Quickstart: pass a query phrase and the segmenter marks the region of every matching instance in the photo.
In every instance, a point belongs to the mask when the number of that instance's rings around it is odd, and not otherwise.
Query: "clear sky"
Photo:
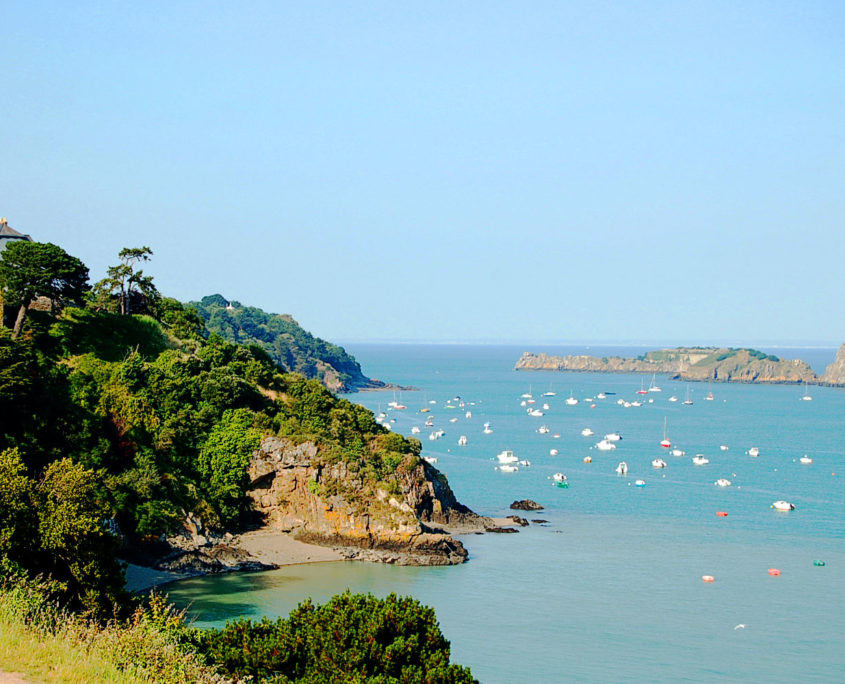
[[[0,212],[15,229],[61,245],[88,264],[96,280],[123,246],[150,245],[156,254],[148,269],[164,293],[186,300],[213,293],[293,316],[314,333],[334,340],[723,343],[840,343],[845,340],[845,234],[845,2],[658,2],[48,2],[0,1]]]

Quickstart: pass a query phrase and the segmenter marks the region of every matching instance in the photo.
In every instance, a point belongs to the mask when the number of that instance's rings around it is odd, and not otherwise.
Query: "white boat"
[[[486,424],[483,429],[483,433],[486,434],[492,434],[493,431],[489,424]]]
[[[505,464],[506,465],[497,466],[497,469],[501,472],[510,473],[517,472],[518,468],[517,466]]]
[[[420,429],[418,426],[413,426],[411,429],[411,433],[414,434],[419,434],[421,430]]]
[[[685,456],[686,452],[678,448],[675,448],[670,451],[671,456],[681,457]]]
[[[604,439],[595,444],[595,448],[602,451],[607,451],[611,450],[616,449],[616,445],[612,442],[607,440],[608,439]]]
[[[588,427],[586,428],[585,428],[581,431],[581,435],[586,437],[594,435],[594,431]]]
[[[699,466],[709,464],[709,460],[702,454],[698,454],[692,458],[693,465]]]
[[[729,449],[728,445],[720,445],[720,450],[723,451],[728,451]]]
[[[550,432],[550,430],[546,425],[542,425],[537,431],[541,434],[546,434]]]
[[[457,417],[453,418],[452,418],[448,421],[451,423],[455,423],[459,420],[458,419]]]
[[[467,444],[467,438],[465,435],[461,435],[459,438],[458,442],[458,446],[466,446]]]
[[[433,441],[439,438],[436,432],[431,432],[429,435],[429,440]]]
[[[655,468],[665,468],[668,466],[667,465],[666,461],[661,458],[657,458],[652,461],[652,466]]]
[[[639,479],[635,481],[635,486],[640,487],[644,487],[646,484],[644,480],[640,479]]]
[[[755,458],[759,456],[760,451],[758,447],[752,447],[747,451],[748,455]]]
[[[653,376],[650,385],[648,389],[648,392],[660,392],[663,390],[658,386],[657,386],[655,382],[656,374],[653,374]]]
[[[472,418],[472,413],[471,411],[467,411],[465,415],[465,418],[468,419]]]
[[[533,395],[531,391],[531,387],[530,385],[529,392],[525,393],[522,396],[521,394],[521,398],[528,399],[533,398]]]
[[[586,456],[585,458],[584,456],[583,462],[588,464],[592,462],[592,457],[590,456]]]
[[[533,417],[542,417],[544,414],[545,416],[544,412],[538,409],[534,409],[530,411],[529,410],[528,414]]]
[[[799,459],[800,463],[803,464],[811,464],[813,463],[813,459],[808,456],[809,455],[805,455]]]
[[[596,396],[597,399],[606,399],[606,394],[602,392],[600,394],[599,392]]]
[[[423,460],[432,465],[437,463],[438,461],[437,457],[433,457],[425,456],[427,457],[423,457]]]
[[[429,416],[426,421],[425,426],[428,427],[432,427],[434,423],[434,420],[432,416]]]
[[[780,511],[790,511],[795,509],[794,504],[783,500],[773,502],[770,508]]]
[[[520,402],[520,406],[525,407],[527,404],[528,403],[524,400]]]
[[[550,410],[550,407],[548,403],[544,403],[542,407],[543,409],[543,410],[547,411]]]
[[[804,393],[802,397],[801,398],[802,401],[812,401],[813,397],[809,394],[806,383],[804,383]]]
[[[691,405],[694,403],[693,402],[690,397],[690,390],[689,385],[687,385],[686,392],[686,397],[684,401],[683,402],[684,405]]]
[[[642,406],[642,402],[638,401],[633,401],[628,404],[626,404],[626,407],[640,407]]]
[[[616,470],[615,468],[617,474],[623,475],[627,474],[628,470],[628,466],[626,462],[622,461],[617,465]]]
[[[557,456],[559,452],[558,451],[557,449],[551,449],[550,451],[550,455],[553,456]]]
[[[531,466],[531,462],[527,460],[521,460],[518,462],[520,466],[526,467],[530,467]]]
[[[667,448],[671,447],[671,442],[667,436],[667,419],[668,418],[664,417],[664,426],[663,439],[660,443],[661,447]]]
[[[562,473],[557,472],[553,476],[553,480],[556,482],[566,482],[567,480],[567,476]]]
[[[728,487],[732,485],[732,482],[729,480],[724,478],[720,478],[716,480],[714,484],[719,487]]]
[[[569,398],[566,399],[565,402],[568,405],[573,406],[578,404],[579,402],[571,393]]]
[[[673,403],[678,401],[678,400],[677,396],[676,396],[672,395],[674,396],[669,397],[668,401]]]
[[[621,434],[617,433],[609,433],[604,436],[604,440],[606,440],[612,442],[620,441],[622,438]]]
[[[514,455],[513,451],[508,450],[504,450],[497,455],[498,462],[503,464],[516,463],[519,459]]]

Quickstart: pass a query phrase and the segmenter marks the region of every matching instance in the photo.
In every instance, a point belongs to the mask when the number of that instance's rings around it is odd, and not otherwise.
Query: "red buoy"
[[[781,575],[781,571],[779,569],[775,568],[770,568],[767,573],[771,576],[779,576]]]
[[[717,511],[716,514],[719,517],[726,517],[728,516],[728,512],[724,511]]]
[[[714,582],[714,577],[710,575],[703,575],[702,577],[702,581],[706,583],[710,583]]]

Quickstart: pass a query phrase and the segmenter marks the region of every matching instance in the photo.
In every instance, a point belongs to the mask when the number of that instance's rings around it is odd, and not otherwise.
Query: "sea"
[[[481,514],[495,517],[516,514],[535,521],[515,534],[462,535],[471,559],[460,567],[402,567],[360,562],[337,562],[293,566],[261,573],[211,576],[178,582],[168,588],[171,601],[186,608],[198,627],[220,626],[236,617],[284,616],[308,596],[321,603],[340,591],[407,594],[434,608],[442,630],[451,643],[452,661],[468,666],[480,682],[845,682],[845,389],[775,385],[683,383],[656,375],[661,392],[636,393],[653,379],[642,375],[562,372],[515,372],[514,365],[523,351],[635,356],[647,350],[629,347],[525,347],[482,345],[347,345],[369,376],[419,389],[415,391],[356,393],[346,397],[386,416],[391,429],[410,437],[417,425],[425,456],[436,458],[459,500]],[[819,373],[834,359],[835,349],[765,349],[783,358],[803,358]],[[496,455],[505,449],[531,464],[511,473],[498,471]],[[511,502],[529,497],[543,506],[540,512],[511,511]],[[603,435],[616,431],[622,438],[610,452],[594,448]],[[665,436],[686,455],[674,456],[659,444]],[[780,499],[795,505],[785,513],[771,508]],[[566,474],[568,488],[555,487],[553,474]],[[691,458],[703,453],[710,463],[697,467]],[[620,460],[629,464],[627,476],[614,472]],[[665,469],[651,466],[656,457],[667,461]],[[729,488],[714,485],[718,478],[731,480]],[[437,428],[446,432],[441,438],[428,439]],[[390,401],[408,407],[396,411]],[[544,416],[527,414],[538,407]],[[429,415],[435,426],[423,427]]]

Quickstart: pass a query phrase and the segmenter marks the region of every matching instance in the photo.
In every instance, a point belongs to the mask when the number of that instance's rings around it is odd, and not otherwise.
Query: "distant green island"
[[[623,373],[667,374],[672,379],[687,381],[792,384],[823,384],[833,386],[845,385],[845,344],[840,349],[835,360],[822,375],[817,375],[806,362],[798,359],[788,360],[750,348],[696,347],[680,347],[655,350],[636,357],[576,355],[558,356],[525,352],[515,365],[515,370],[522,371],[542,370]]]

